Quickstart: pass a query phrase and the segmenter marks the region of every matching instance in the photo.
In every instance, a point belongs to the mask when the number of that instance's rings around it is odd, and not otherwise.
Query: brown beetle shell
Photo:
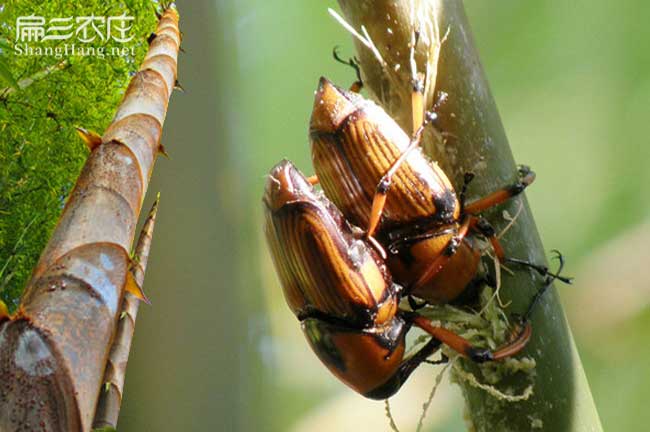
[[[357,94],[338,88],[325,78],[321,78],[315,98],[310,127],[310,139],[314,169],[326,194],[351,222],[363,228],[367,228],[374,194],[381,179],[395,161],[409,145],[410,139],[391,117],[375,104]],[[459,217],[460,207],[452,186],[444,172],[418,149],[414,149],[396,172],[388,193],[379,231],[396,226],[402,226],[418,220],[437,221],[441,223],[451,223]]]
[[[477,274],[481,255],[471,238],[465,237],[454,254],[439,272],[424,285],[415,289],[409,293],[423,299],[432,304],[444,304],[455,300],[475,278]],[[428,268],[431,263],[439,256],[444,254],[448,243],[456,232],[456,229],[449,232],[424,240],[416,242],[400,250],[398,254],[393,254],[388,257],[387,263],[394,278],[407,287],[412,285]]]
[[[362,241],[355,238],[351,228],[337,209],[320,193],[314,190],[301,173],[288,161],[282,161],[272,169],[267,181],[264,199],[266,210],[266,222],[265,229],[271,252],[289,307],[301,319],[312,316],[324,316],[345,322],[358,328],[372,327],[391,320],[397,312],[398,294],[384,263],[375,251]]]
[[[409,328],[400,317],[395,317],[385,326],[362,331],[350,329],[343,326],[328,323],[318,319],[308,319],[302,322],[303,331],[313,350],[330,371],[344,383],[362,395],[374,398],[371,393],[392,379],[402,363],[405,350],[405,335]]]

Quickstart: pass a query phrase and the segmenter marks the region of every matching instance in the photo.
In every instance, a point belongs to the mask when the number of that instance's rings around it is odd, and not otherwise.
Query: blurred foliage
[[[77,137],[74,127],[81,126],[101,133],[109,123],[131,76],[136,70],[147,49],[146,39],[155,25],[154,3],[149,0],[112,1],[86,0],[82,2],[23,0],[11,0],[0,4],[0,28],[2,63],[13,79],[0,84],[0,228],[0,297],[13,309],[54,226],[88,153],[82,141]],[[133,47],[134,56],[74,56],[18,55],[14,50],[17,39],[15,25],[18,16],[41,15],[44,19],[86,16],[118,16],[124,13],[135,18],[129,33],[135,38],[123,44],[112,40],[92,42],[89,46],[104,47],[107,54],[111,48]],[[32,41],[32,47],[59,47],[67,41]]]

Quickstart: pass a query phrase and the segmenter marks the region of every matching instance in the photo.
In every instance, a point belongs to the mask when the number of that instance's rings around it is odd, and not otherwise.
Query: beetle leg
[[[427,361],[427,358],[433,354],[442,342],[434,338],[432,338],[417,352],[402,363],[396,373],[400,378],[402,384],[418,366],[423,362]]]
[[[467,172],[464,174],[464,178],[463,185],[461,191],[459,195],[459,201],[460,205],[461,213],[462,214],[464,210],[466,198],[466,193],[469,185],[475,177],[475,174],[471,172]]]
[[[424,88],[423,75],[417,72],[417,64],[415,58],[416,48],[419,41],[420,34],[418,30],[414,30],[411,35],[410,52],[411,86],[412,85],[411,101],[412,115],[412,132],[414,136],[424,122]]]
[[[447,99],[448,95],[446,92],[439,92],[438,97],[433,106],[431,111],[425,111],[424,102],[424,84],[422,74],[418,73],[415,58],[416,47],[418,43],[420,34],[417,30],[412,33],[410,57],[412,94],[411,92],[412,126],[413,137],[408,147],[392,165],[382,178],[378,184],[376,193],[373,199],[367,235],[367,238],[371,237],[374,233],[379,223],[383,209],[385,204],[386,196],[392,182],[392,176],[406,159],[409,153],[415,148],[419,147],[423,131],[427,124],[436,120],[437,116],[436,112]],[[336,49],[334,53],[336,60],[356,68],[360,80],[358,65],[354,64],[352,59],[346,63],[339,58]]]
[[[413,296],[409,295],[408,294],[407,298],[409,305],[413,311],[416,311],[426,306],[429,303],[426,301],[422,301],[421,303],[417,303],[417,302]]]
[[[570,285],[572,281],[572,277],[564,277],[559,274],[564,264],[564,260],[560,252],[554,249],[553,251],[556,255],[556,258],[560,260],[560,268],[557,272],[552,273],[547,266],[537,264],[524,260],[516,258],[509,258],[505,256],[504,250],[496,234],[496,232],[490,223],[482,217],[472,217],[471,227],[487,238],[491,245],[500,263],[509,263],[516,264],[530,268],[536,271],[542,276],[550,276]]]
[[[333,56],[336,61],[345,65],[352,67],[356,71],[357,80],[351,86],[349,90],[355,93],[359,93],[363,87],[363,82],[361,76],[359,62],[358,58],[355,57],[351,58],[346,61],[341,58],[338,53],[338,46],[335,46],[333,50]]]
[[[414,135],[423,123],[424,121],[424,86],[421,77],[416,75],[412,80],[411,106],[412,108],[412,129]]]
[[[554,251],[559,262],[558,270],[554,273],[547,272],[547,276],[544,285],[536,292],[531,301],[522,319],[522,322],[525,322],[529,320],[535,307],[539,302],[541,298],[552,284],[556,278],[566,283],[570,283],[572,278],[568,278],[569,282],[564,281],[566,278],[559,276],[564,266],[564,259],[562,255],[559,251],[555,250]]]
[[[450,240],[444,252],[434,259],[427,269],[416,281],[409,289],[409,293],[413,291],[429,282],[435,275],[441,271],[456,251],[458,247],[465,237],[470,227],[471,222],[471,218],[467,218],[459,229],[457,234]]]
[[[553,278],[553,279],[557,279],[567,284],[571,284],[573,279],[574,278],[568,277],[564,277],[560,275],[560,273],[564,265],[564,259],[561,253],[556,250],[552,250],[556,254],[555,258],[559,260],[560,263],[558,271],[554,273],[550,272],[549,268],[543,265],[540,265],[529,262],[528,261],[515,258],[504,258],[503,262],[516,264],[524,266],[532,269],[538,272],[542,276],[549,276]]]
[[[563,269],[564,263],[563,257],[559,252],[555,251],[559,262],[558,270],[554,273],[548,272],[544,285],[535,293],[524,315],[520,320],[519,330],[514,334],[510,341],[496,351],[492,351],[488,349],[480,349],[473,346],[469,341],[453,332],[442,327],[432,325],[430,321],[416,313],[408,314],[404,313],[404,316],[410,319],[415,325],[431,335],[436,339],[445,344],[458,353],[478,363],[503,359],[514,355],[521,351],[527,344],[532,334],[532,327],[530,323],[530,318],[534,309],[555,279],[564,280],[559,275]]]
[[[515,355],[524,348],[529,340],[532,333],[532,328],[529,322],[524,322],[523,327],[512,340],[502,347],[495,351],[474,347],[469,341],[455,333],[442,327],[434,326],[425,318],[419,315],[415,314],[412,318],[414,324],[435,338],[463,356],[468,358],[478,363],[499,360]]]
[[[387,194],[392,184],[392,178],[401,165],[406,159],[412,150],[419,147],[422,134],[426,126],[430,123],[436,120],[436,116],[435,112],[428,112],[425,120],[417,130],[406,149],[401,154],[393,163],[378,183],[372,204],[370,218],[366,238],[371,237],[375,232],[379,224],[385,203]]]
[[[520,166],[518,170],[521,177],[519,181],[516,183],[498,190],[484,197],[465,206],[464,211],[470,214],[475,214],[494,206],[498,205],[519,194],[535,180],[535,173],[526,166]]]
[[[485,219],[481,217],[471,217],[472,221],[471,228],[483,235],[490,243],[499,262],[503,263],[506,259],[504,250],[498,238],[497,237],[496,232],[492,225]]]
[[[425,89],[424,82],[424,74],[417,72],[417,64],[415,58],[416,49],[420,36],[420,31],[414,30],[411,36],[410,58],[411,80],[412,91],[411,96],[412,122],[412,132],[414,136],[424,123],[427,115],[425,111],[424,100],[424,93]],[[436,113],[444,102],[447,101],[448,93],[440,91],[438,95],[437,99],[433,105],[431,111]]]

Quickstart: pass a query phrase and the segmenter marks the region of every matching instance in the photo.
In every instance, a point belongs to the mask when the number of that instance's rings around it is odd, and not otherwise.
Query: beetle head
[[[287,204],[300,201],[316,201],[317,199],[314,193],[314,189],[305,178],[290,161],[284,159],[277,164],[270,172],[267,178],[263,200],[267,207],[272,210],[276,210]]]
[[[310,126],[311,131],[326,132],[330,133],[337,130],[341,123],[358,109],[363,100],[360,96],[355,93],[345,90],[335,85],[325,77],[321,77],[316,91]]]

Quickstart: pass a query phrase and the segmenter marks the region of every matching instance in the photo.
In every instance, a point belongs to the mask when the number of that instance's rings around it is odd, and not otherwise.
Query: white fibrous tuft
[[[355,268],[360,268],[369,258],[368,246],[364,242],[360,240],[355,240],[349,248],[348,251],[348,255]]]

